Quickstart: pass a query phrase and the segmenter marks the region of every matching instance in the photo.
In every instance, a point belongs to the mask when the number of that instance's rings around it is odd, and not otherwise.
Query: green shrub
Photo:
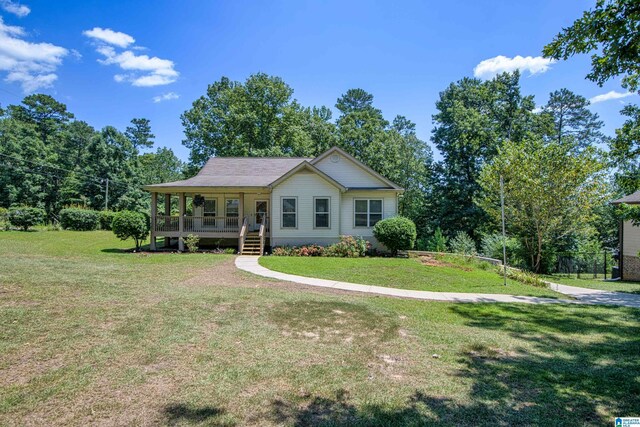
[[[112,229],[115,235],[122,240],[125,240],[131,238],[135,240],[136,250],[140,249],[140,243],[146,239],[150,230],[150,225],[148,216],[142,213],[131,211],[119,211],[114,217],[112,225]]]
[[[447,252],[447,248],[448,238],[444,236],[440,227],[438,227],[435,231],[433,236],[428,239],[426,247],[427,251],[440,252]]]
[[[65,229],[79,231],[88,231],[97,230],[99,223],[99,213],[93,210],[74,208],[68,208],[60,211],[60,225]]]
[[[236,250],[233,248],[225,248],[223,251],[224,254],[230,254],[232,255],[236,253]]]
[[[39,208],[29,207],[23,206],[25,207],[13,207],[8,210],[7,217],[10,224],[27,232],[30,227],[41,224],[45,221],[46,214],[44,210]]]
[[[8,210],[5,208],[0,208],[0,230],[3,230],[8,231],[10,226],[8,218]]]
[[[474,256],[477,255],[477,251],[475,243],[471,237],[467,233],[463,231],[459,231],[451,241],[450,246],[451,252],[459,254],[468,255]]]
[[[484,235],[481,240],[481,252],[483,256],[501,260],[503,259],[503,236],[499,233]],[[519,255],[522,251],[521,243],[515,238],[507,238],[506,243],[507,259],[509,265],[521,265],[522,262]]]
[[[404,250],[413,249],[415,242],[417,233],[415,223],[408,218],[399,216],[382,220],[376,223],[373,229],[373,233],[376,239],[396,255],[398,250]]]
[[[113,219],[115,216],[116,212],[105,210],[99,212],[99,219],[100,229],[105,230],[112,230],[112,225]]]
[[[190,253],[194,253],[198,251],[200,238],[199,236],[193,234],[189,234],[184,240],[185,245],[186,245],[188,250]]]
[[[324,251],[324,256],[335,257],[347,257],[352,258],[365,256],[371,245],[367,241],[360,237],[348,236],[340,236],[340,242],[326,247]]]

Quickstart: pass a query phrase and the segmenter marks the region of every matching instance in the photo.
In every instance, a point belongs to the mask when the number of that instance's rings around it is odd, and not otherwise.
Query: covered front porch
[[[231,246],[237,246],[239,253],[242,253],[248,236],[258,242],[255,246],[251,243],[252,252],[264,253],[264,248],[270,237],[269,224],[270,208],[270,192],[217,192],[210,190],[197,192],[177,191],[151,191],[151,235],[150,250],[159,250],[158,238],[164,239],[162,247],[167,248],[176,243],[178,250],[184,251],[184,238],[190,234],[196,235],[203,239],[217,239],[232,242]]]

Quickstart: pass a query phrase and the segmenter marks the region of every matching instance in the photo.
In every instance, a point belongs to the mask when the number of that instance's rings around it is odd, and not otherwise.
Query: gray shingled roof
[[[613,204],[619,204],[623,203],[630,204],[640,204],[640,190],[637,191],[624,197],[611,202]]]
[[[185,180],[145,186],[149,187],[205,187],[209,186],[230,187],[266,187],[302,162],[312,160],[312,158],[301,158],[281,157],[275,158],[253,157],[241,157],[237,158],[223,157],[212,157],[205,165],[196,176]]]

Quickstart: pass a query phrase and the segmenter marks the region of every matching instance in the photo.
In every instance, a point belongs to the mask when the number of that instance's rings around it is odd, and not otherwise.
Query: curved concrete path
[[[556,284],[551,284],[551,289],[575,298],[571,300],[540,297],[522,296],[499,294],[456,293],[409,290],[377,286],[366,285],[294,275],[274,271],[259,265],[258,260],[259,256],[238,256],[235,261],[236,267],[244,271],[265,277],[313,286],[389,296],[427,300],[458,302],[477,302],[547,304],[585,304],[616,305],[636,308],[640,308],[640,295],[580,288]]]

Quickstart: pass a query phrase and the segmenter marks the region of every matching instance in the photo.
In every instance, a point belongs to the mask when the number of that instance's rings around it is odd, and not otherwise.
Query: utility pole
[[[106,182],[105,197],[105,210],[108,210],[108,198],[109,184],[109,180],[110,179],[106,178]]]
[[[503,248],[503,268],[504,286],[508,285],[507,284],[507,268],[506,245],[506,241],[505,220],[504,197],[504,182],[502,174],[500,177],[501,208],[502,226]]]

